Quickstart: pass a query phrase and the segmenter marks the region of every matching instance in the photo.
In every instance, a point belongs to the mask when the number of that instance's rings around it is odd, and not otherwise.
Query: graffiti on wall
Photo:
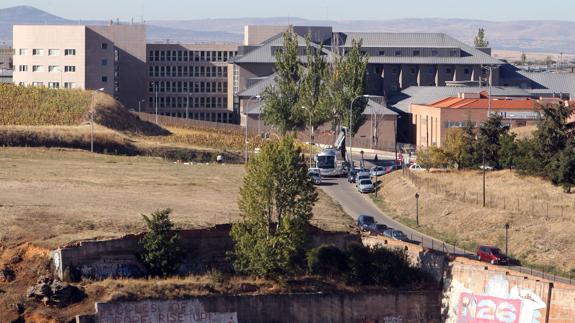
[[[456,308],[457,323],[541,323],[543,320],[543,314],[541,311],[545,309],[546,305],[539,295],[529,288],[522,288],[518,286],[514,286],[510,289],[509,283],[505,276],[501,274],[496,274],[490,278],[483,292],[479,293],[475,293],[465,287],[459,290],[458,304]]]
[[[202,303],[198,300],[189,300],[185,301],[148,301],[128,303],[97,303],[96,323],[103,323],[145,322],[150,323],[166,323],[170,322],[187,323],[237,323],[237,313],[232,313],[210,312],[206,311]]]

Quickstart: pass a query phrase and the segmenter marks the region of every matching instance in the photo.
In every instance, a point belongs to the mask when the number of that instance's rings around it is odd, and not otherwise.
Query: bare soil
[[[382,177],[384,201],[380,201],[380,207],[386,208],[396,218],[410,224],[414,224],[416,207],[415,192],[419,192],[419,216],[422,230],[450,242],[472,250],[479,244],[496,245],[505,250],[505,223],[509,223],[509,253],[527,264],[533,264],[565,272],[575,268],[575,195],[563,193],[561,188],[555,187],[548,182],[536,177],[522,177],[508,170],[486,173],[487,208],[482,206],[482,173],[478,171],[458,171],[443,173],[417,172],[418,181],[413,181],[399,171]]]

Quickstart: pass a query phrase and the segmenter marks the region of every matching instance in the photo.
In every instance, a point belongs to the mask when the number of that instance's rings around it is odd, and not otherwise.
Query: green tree
[[[539,162],[540,158],[537,149],[537,145],[534,139],[521,139],[516,142],[516,156],[514,160],[516,167],[517,172],[522,175],[543,175],[544,166]]]
[[[489,43],[486,39],[485,30],[484,28],[479,28],[476,36],[474,39],[474,46],[480,48],[482,48],[489,47]]]
[[[232,226],[231,235],[235,243],[232,254],[236,271],[249,275],[274,279],[292,274],[297,270],[296,259],[301,256],[307,239],[306,226],[311,218],[313,206],[317,200],[317,193],[308,178],[306,169],[300,163],[300,152],[291,136],[286,136],[278,142],[272,141],[264,145],[260,153],[248,162],[243,185],[240,190],[239,205],[242,221]]]
[[[565,193],[570,193],[572,188],[575,184],[575,143],[570,143],[559,153],[555,157],[553,161],[549,164],[550,172],[550,178],[554,185],[559,185],[563,187]]]
[[[473,126],[471,122],[468,122],[465,128],[456,128],[448,129],[443,150],[449,165],[459,169],[473,166],[474,142]]]
[[[540,156],[540,161],[543,165],[547,165],[554,159],[556,154],[557,154],[565,148],[567,143],[573,135],[573,124],[568,122],[569,119],[573,112],[570,107],[567,107],[561,103],[556,105],[545,105],[541,107],[542,119],[539,123],[537,129],[534,134],[535,141],[537,146],[538,155]]]
[[[350,106],[353,100],[352,117],[352,126],[351,133],[354,134],[365,121],[365,119],[362,115],[367,103],[366,99],[361,98],[354,101],[355,98],[364,94],[366,85],[365,79],[366,75],[368,58],[362,51],[362,41],[353,40],[351,48],[347,49],[346,55],[335,55],[328,87],[330,102],[333,109],[333,114],[332,118],[335,125],[340,126],[349,127]]]
[[[292,26],[283,34],[283,47],[275,52],[276,63],[275,64],[275,71],[277,74],[275,78],[275,85],[267,88],[263,91],[264,103],[262,116],[266,123],[275,127],[283,136],[289,131],[293,131],[303,126],[305,122],[304,117],[304,113],[298,105],[300,98],[302,71],[302,66],[298,54],[299,48],[298,35],[294,33]]]
[[[500,138],[499,156],[500,160],[499,162],[501,167],[511,169],[516,165],[516,161],[518,150],[517,144],[515,141],[516,135],[507,132],[502,134]]]
[[[507,134],[508,130],[508,127],[504,127],[502,123],[502,117],[497,114],[491,114],[487,120],[480,126],[479,131],[476,154],[478,160],[485,158],[486,164],[499,169],[501,167],[499,155],[500,147],[500,140],[502,136]]]
[[[305,120],[306,124],[311,124],[311,131],[326,122],[330,117],[330,107],[328,99],[326,81],[329,78],[328,73],[328,66],[323,53],[323,45],[318,46],[312,45],[309,34],[306,38],[306,52],[307,64],[302,76],[301,80],[300,101],[298,106],[303,107],[305,114]]]
[[[140,241],[141,246],[143,247],[144,251],[141,257],[148,270],[151,275],[164,277],[174,273],[179,266],[182,255],[178,246],[180,239],[179,235],[173,232],[173,224],[169,218],[171,209],[155,210],[150,217],[143,215],[148,231]]]

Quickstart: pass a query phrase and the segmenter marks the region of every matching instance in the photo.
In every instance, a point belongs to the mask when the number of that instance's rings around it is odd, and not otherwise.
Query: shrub
[[[332,245],[323,245],[319,247],[309,250],[307,254],[308,273],[315,275],[321,275],[338,276],[346,272],[348,268],[347,265],[347,256],[342,250]]]
[[[164,277],[174,273],[178,267],[181,259],[181,253],[178,244],[180,236],[173,232],[173,225],[169,217],[172,209],[164,209],[153,212],[150,217],[142,215],[147,225],[148,231],[140,241],[144,251],[141,257],[148,270],[151,275]]]
[[[372,279],[371,275],[373,271],[371,262],[372,259],[369,248],[366,247],[360,244],[352,244],[346,249],[348,269],[347,275],[347,281],[354,284],[366,285],[372,283]]]

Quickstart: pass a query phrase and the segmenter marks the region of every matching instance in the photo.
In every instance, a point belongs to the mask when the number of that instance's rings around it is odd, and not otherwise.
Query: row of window
[[[149,53],[148,60],[152,62],[184,62],[193,61],[198,62],[202,61],[213,62],[226,62],[238,53],[235,51],[198,51],[176,50],[150,50]]]
[[[32,82],[28,84],[25,82],[19,82],[18,85],[21,86],[25,86],[30,85],[36,87],[42,87],[46,86],[49,88],[55,89],[59,89],[60,87],[60,82],[46,82],[48,83],[40,82]],[[78,87],[76,82],[64,82],[63,85],[65,89],[74,89]]]
[[[166,97],[162,96],[157,98],[157,101],[155,96],[150,96],[148,99],[149,107],[155,107],[156,101],[158,108],[187,108],[185,107],[194,108],[227,108],[227,97]]]
[[[397,49],[399,50],[379,50],[378,52],[378,56],[394,56],[398,57],[401,56],[405,56],[404,51]],[[412,50],[411,53],[412,56],[417,57],[422,56],[422,54],[421,50]],[[449,55],[451,57],[457,57],[460,55],[459,54],[458,50],[450,50]],[[434,57],[438,57],[440,54],[439,50],[431,50],[431,56]],[[362,52],[365,56],[367,53],[366,51],[362,51]]]
[[[210,77],[215,78],[217,77],[222,78],[227,77],[227,66],[149,66],[149,76],[152,77]]]
[[[228,85],[227,82],[197,82],[175,81],[162,81],[158,82],[149,82],[149,87],[148,89],[149,93],[153,93],[157,92],[162,93],[214,93],[227,94]]]
[[[433,67],[429,67],[424,69],[424,71],[431,75],[436,73],[436,69]],[[409,72],[414,75],[419,71],[416,67],[409,67]],[[398,73],[400,69],[397,67],[393,67],[391,70],[391,74],[398,74]],[[382,67],[376,67],[375,69],[375,73],[380,75],[383,71]],[[468,68],[464,68],[463,70],[463,74],[465,75],[469,75],[472,69]],[[449,74],[453,73],[453,69],[449,67],[448,67],[444,69],[445,73]],[[485,71],[481,72],[485,75]]]
[[[45,52],[45,50],[43,49],[39,49],[35,48],[37,49],[32,49],[32,56],[44,56]],[[61,54],[61,50],[59,49],[48,49],[48,56],[60,56]],[[76,54],[76,49],[64,49],[64,56],[75,56]],[[29,51],[25,48],[20,48],[18,51],[19,56],[27,56]]]
[[[190,111],[188,114],[188,118],[190,119],[206,121],[217,122],[221,122],[228,123],[232,121],[230,113],[212,112],[194,112]],[[183,118],[186,118],[186,112],[159,112],[160,115],[167,116]]]
[[[61,72],[61,66],[55,65],[49,65],[48,68],[48,72]],[[32,65],[32,72],[44,72],[44,66],[42,65]],[[71,73],[76,72],[76,67],[74,66],[64,66],[64,72],[67,73]],[[18,68],[19,72],[27,72],[29,71],[28,66],[29,65],[19,65]]]

